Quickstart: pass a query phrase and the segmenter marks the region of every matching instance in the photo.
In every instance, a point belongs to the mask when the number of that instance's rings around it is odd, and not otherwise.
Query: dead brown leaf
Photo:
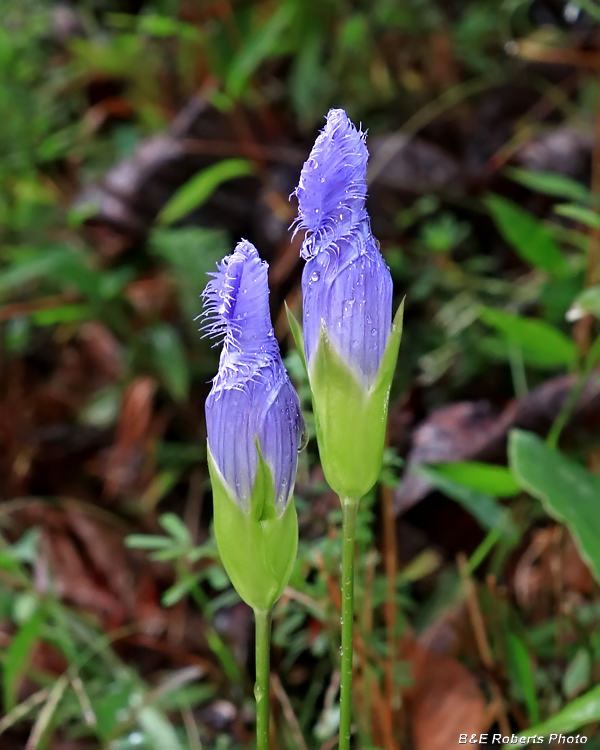
[[[413,665],[414,684],[406,697],[411,717],[413,742],[416,750],[445,750],[458,744],[459,734],[480,734],[486,727],[486,704],[476,679],[468,669],[452,658],[425,650],[415,642],[408,646],[406,655]]]
[[[132,489],[141,469],[145,443],[151,419],[153,398],[156,387],[155,381],[147,376],[139,376],[133,381],[124,394],[115,443],[111,450],[106,469],[104,490],[106,497],[113,498]]]

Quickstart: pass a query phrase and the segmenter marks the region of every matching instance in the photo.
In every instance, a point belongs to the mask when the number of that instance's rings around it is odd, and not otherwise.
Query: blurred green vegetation
[[[196,333],[206,275],[245,231],[271,261],[274,319],[306,412],[311,441],[302,457],[296,491],[302,538],[296,570],[275,614],[273,713],[278,748],[334,748],[338,715],[339,513],[319,472],[306,376],[282,321],[282,299],[297,309],[299,272],[287,227],[295,216],[286,199],[328,107],[342,107],[368,130],[373,149],[370,211],[400,299],[407,298],[404,340],[393,395],[390,443],[379,488],[361,503],[359,523],[356,730],[360,748],[430,747],[416,733],[420,704],[413,643],[456,621],[463,636],[448,657],[467,668],[462,677],[492,707],[481,730],[520,731],[550,719],[552,731],[588,733],[590,749],[600,712],[599,572],[597,371],[600,306],[598,106],[597,58],[600,33],[597,3],[556,1],[332,0],[230,1],[0,0],[0,660],[2,672],[0,743],[5,748],[189,750],[252,746],[252,663],[247,653],[248,623],[220,565],[210,531],[210,494],[205,467],[203,403],[219,354]],[[503,442],[510,427],[526,428],[511,434],[508,455],[479,455],[458,420],[447,428],[464,453],[427,457],[411,472],[436,492],[398,520],[392,510],[414,431],[438,407],[486,400]],[[201,133],[178,136],[173,122],[195,97],[202,101]],[[149,168],[154,158],[167,166],[157,177]]]

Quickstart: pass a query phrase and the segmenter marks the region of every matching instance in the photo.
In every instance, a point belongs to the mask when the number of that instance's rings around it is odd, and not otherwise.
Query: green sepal
[[[390,391],[402,336],[403,300],[395,316],[390,334],[375,381],[367,390],[360,384],[353,372],[334,349],[323,325],[315,353],[311,360],[309,372],[317,437],[322,465],[328,485],[342,498],[358,500],[373,487],[381,471]]]
[[[280,596],[289,580],[296,556],[298,541],[298,523],[293,497],[289,501],[282,514],[278,515],[274,482],[269,468],[262,456],[257,443],[258,459],[257,471],[249,508],[244,511],[232,496],[208,448],[208,463],[213,493],[215,537],[223,565],[234,587],[242,599],[255,610],[266,611],[271,609]]]
[[[308,371],[307,369],[304,346],[303,331],[300,324],[288,306],[286,301],[285,304],[285,308],[288,321],[293,338],[305,369]]]

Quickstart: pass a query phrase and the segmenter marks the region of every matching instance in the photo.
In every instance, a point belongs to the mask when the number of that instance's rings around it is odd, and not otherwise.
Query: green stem
[[[341,499],[343,519],[342,574],[341,637],[341,674],[340,709],[339,750],[349,750],[351,734],[353,659],[354,584],[354,554],[358,501],[347,499]]]
[[[257,716],[256,725],[257,750],[268,750],[269,746],[269,693],[270,657],[271,611],[263,611],[255,609],[255,643],[256,665],[256,679],[254,691],[256,703],[256,712]]]

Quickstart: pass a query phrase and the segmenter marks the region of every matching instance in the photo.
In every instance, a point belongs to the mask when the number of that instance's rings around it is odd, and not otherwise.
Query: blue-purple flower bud
[[[301,255],[307,260],[302,277],[303,303],[303,345],[299,341],[299,326],[292,320],[292,330],[304,349],[312,395],[316,431],[322,465],[328,483],[343,499],[356,501],[375,484],[381,468],[390,389],[401,337],[401,309],[392,323],[392,279],[371,230],[366,208],[366,171],[368,156],[364,133],[356,129],[343,110],[330,110],[324,130],[318,137],[302,172],[296,194],[299,204],[298,229],[303,228],[309,233],[302,246]]]
[[[299,205],[299,226],[312,232],[303,243],[301,254],[307,260],[302,279],[305,354],[309,368],[323,325],[334,348],[366,388],[373,383],[391,331],[392,321],[392,279],[372,232],[365,205],[367,191],[366,174],[368,155],[364,133],[356,129],[342,109],[328,112],[326,126],[318,137],[308,159],[304,165],[296,193]]]
[[[267,263],[261,260],[253,245],[243,239],[237,246],[234,253],[224,259],[204,291],[206,324],[208,334],[224,336],[218,373],[206,402],[206,416],[208,443],[213,459],[231,493],[243,510],[248,510],[256,477],[258,462],[257,441],[263,459],[270,470],[274,482],[277,513],[282,514],[291,496],[297,470],[297,455],[304,427],[298,397],[284,368],[271,322],[268,301]]]

